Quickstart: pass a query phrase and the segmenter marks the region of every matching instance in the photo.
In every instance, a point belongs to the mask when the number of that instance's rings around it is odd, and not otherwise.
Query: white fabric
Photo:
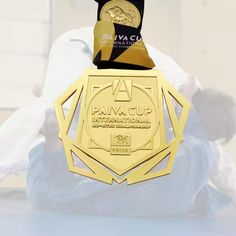
[[[176,63],[173,59],[166,55],[161,52],[155,48],[150,45],[147,44],[147,49],[151,58],[152,58],[156,66],[154,69],[160,70],[164,76],[164,78],[170,82],[175,88],[179,90],[183,86],[188,82],[188,74],[185,73]]]
[[[52,101],[59,96],[75,81],[80,78],[83,73],[85,69],[88,69],[92,67],[92,62],[91,53],[93,50],[93,34],[92,27],[89,27],[71,31],[62,35],[54,44],[51,50],[49,59],[48,68],[43,91],[43,97],[47,98],[47,100]],[[89,46],[84,46],[87,44]]]
[[[236,198],[236,169],[235,164],[232,159],[226,151],[216,143],[212,143],[211,147],[214,154],[214,158],[215,158],[213,167],[211,173],[211,179],[214,185],[220,190],[226,194],[235,198]]]
[[[38,134],[43,125],[47,108],[53,107],[53,100],[58,96],[63,93],[70,84],[81,76],[84,70],[92,66],[91,60],[84,50],[84,44],[80,42],[74,41],[74,39],[79,39],[89,44],[89,48],[92,48],[93,41],[92,28],[89,27],[76,30],[67,33],[61,36],[54,44],[51,51],[49,59],[48,69],[45,81],[45,85],[43,91],[43,96],[30,106],[21,108],[16,111],[0,128],[0,148],[1,152],[0,161],[0,180],[11,174],[16,174],[27,170],[28,162],[28,154],[32,146],[36,142]]]
[[[40,98],[39,101],[29,107],[25,107],[18,110],[1,126],[0,131],[0,148],[1,152],[0,163],[0,179],[10,174],[16,174],[27,169],[28,158],[28,153],[36,138],[42,125],[43,125],[46,107]]]

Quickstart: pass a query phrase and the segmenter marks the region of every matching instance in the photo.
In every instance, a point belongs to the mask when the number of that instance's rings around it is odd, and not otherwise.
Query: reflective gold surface
[[[124,0],[113,0],[111,1],[110,1],[106,4],[103,7],[100,14],[100,19],[103,21],[108,21],[114,23],[133,27],[138,28],[141,22],[141,16],[138,9],[137,9],[135,5],[134,5],[128,1]]]
[[[190,106],[183,96],[178,92],[166,81],[162,77],[159,71],[107,70],[99,70],[93,69],[86,72],[81,79],[76,82],[59,98],[55,101],[55,105],[60,128],[60,132],[59,136],[63,141],[70,171],[111,184],[114,180],[119,183],[127,180],[127,184],[131,184],[165,175],[170,174],[173,166],[175,157],[179,146],[183,139],[183,133]],[[63,107],[69,99],[71,102],[67,113]],[[89,168],[85,169],[78,165],[78,160]],[[166,165],[161,168],[157,168],[159,164],[166,161]],[[168,138],[170,132],[173,132],[173,138]],[[76,135],[72,138],[73,129]],[[167,115],[169,122],[167,122]]]

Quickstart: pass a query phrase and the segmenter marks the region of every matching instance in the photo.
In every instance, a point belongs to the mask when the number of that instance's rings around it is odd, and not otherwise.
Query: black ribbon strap
[[[149,56],[140,32],[142,28],[143,17],[144,13],[144,0],[95,0],[98,4],[97,24],[96,24],[94,32],[94,64],[100,69],[114,68],[123,69],[152,69],[155,65]]]

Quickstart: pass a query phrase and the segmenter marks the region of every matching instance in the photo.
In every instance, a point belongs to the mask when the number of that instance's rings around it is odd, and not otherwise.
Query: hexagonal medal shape
[[[159,71],[106,70],[99,70],[93,69],[85,72],[81,79],[77,81],[59,98],[55,102],[55,106],[60,129],[59,136],[63,142],[70,171],[88,177],[110,184],[114,181],[121,183],[127,180],[127,184],[132,184],[166,175],[171,173],[173,167],[176,154],[180,144],[184,138],[183,134],[190,106],[186,99],[167,82],[163,78]]]

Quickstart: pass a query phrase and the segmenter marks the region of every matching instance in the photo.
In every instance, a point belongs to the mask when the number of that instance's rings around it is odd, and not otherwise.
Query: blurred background
[[[197,76],[204,87],[217,88],[235,97],[236,77],[235,63],[236,59],[236,0],[147,0],[143,29],[144,40],[170,56],[188,73]],[[93,0],[0,0],[0,125],[4,122],[16,109],[27,104],[34,99],[32,91],[35,85],[43,85],[47,66],[48,55],[51,46],[58,36],[67,31],[84,26],[94,26],[96,19],[97,3]],[[232,156],[236,159],[235,139],[227,147]]]

